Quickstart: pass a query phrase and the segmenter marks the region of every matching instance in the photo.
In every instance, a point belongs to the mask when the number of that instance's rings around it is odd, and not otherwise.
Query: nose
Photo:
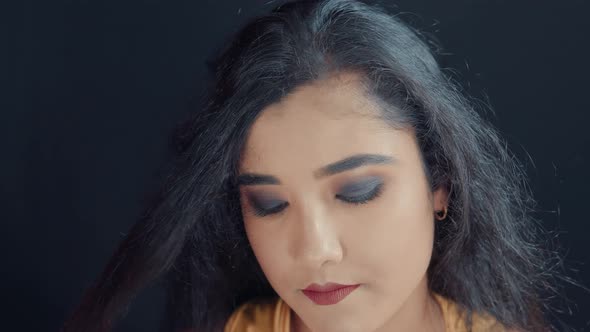
[[[293,233],[293,239],[291,243],[293,254],[296,262],[299,262],[308,268],[318,270],[325,264],[336,264],[342,260],[344,252],[338,230],[337,220],[333,220],[326,212],[321,209],[317,208],[315,209],[308,209],[300,214],[296,223],[296,228]]]

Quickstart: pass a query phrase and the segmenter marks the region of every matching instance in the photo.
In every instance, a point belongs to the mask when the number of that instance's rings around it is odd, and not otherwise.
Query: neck
[[[425,275],[420,283],[402,306],[384,324],[374,332],[407,331],[421,331],[444,332],[445,328],[445,324],[442,311],[438,303],[428,288],[427,283],[427,278]]]

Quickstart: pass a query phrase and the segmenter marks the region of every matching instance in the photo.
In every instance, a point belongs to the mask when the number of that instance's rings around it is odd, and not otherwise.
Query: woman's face
[[[434,211],[442,209],[446,201],[446,191],[431,192],[421,162],[420,153],[412,130],[394,130],[376,117],[378,107],[363,95],[354,74],[342,74],[300,88],[281,101],[266,108],[252,126],[241,160],[240,172],[243,182],[240,186],[241,203],[246,232],[254,253],[266,277],[274,289],[296,314],[293,318],[297,331],[377,331],[392,327],[410,327],[422,318],[430,300],[427,290],[426,271],[431,258],[434,228]],[[316,304],[301,291],[312,283],[322,285],[329,282],[360,286],[338,303],[329,305]]]

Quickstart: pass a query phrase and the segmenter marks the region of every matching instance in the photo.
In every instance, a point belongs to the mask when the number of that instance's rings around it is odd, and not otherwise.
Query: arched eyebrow
[[[327,165],[313,172],[314,178],[318,179],[364,166],[368,165],[383,164],[391,164],[397,161],[395,157],[379,154],[357,154],[346,158]],[[271,175],[252,173],[244,173],[238,176],[238,185],[277,185],[282,184],[277,177]]]

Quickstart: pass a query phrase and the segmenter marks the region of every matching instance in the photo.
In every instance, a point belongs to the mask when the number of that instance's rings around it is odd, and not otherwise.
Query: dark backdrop
[[[205,61],[214,49],[249,18],[276,5],[281,1],[98,1],[25,1],[9,20],[9,31],[15,33],[2,48],[16,51],[14,65],[8,61],[7,77],[15,77],[14,90],[4,90],[1,131],[2,157],[1,175],[2,215],[3,289],[2,330],[56,331],[68,313],[80,299],[83,290],[96,278],[120,239],[140,213],[142,193],[156,185],[157,172],[166,158],[166,141],[172,127],[186,115],[188,101],[199,97],[204,85]],[[573,275],[588,286],[590,277],[588,197],[590,157],[588,126],[590,64],[588,2],[581,0],[551,1],[450,1],[402,0],[388,6],[405,13],[405,20],[438,38],[447,54],[441,57],[443,67],[454,69],[455,77],[473,96],[490,103],[497,113],[493,119],[515,153],[526,163],[531,185],[539,204],[539,217],[560,236],[568,266],[580,271]],[[139,296],[118,328],[123,331],[156,331],[162,308],[162,290],[155,286]],[[580,331],[590,331],[590,295],[576,288],[567,288],[574,314],[565,321]]]

